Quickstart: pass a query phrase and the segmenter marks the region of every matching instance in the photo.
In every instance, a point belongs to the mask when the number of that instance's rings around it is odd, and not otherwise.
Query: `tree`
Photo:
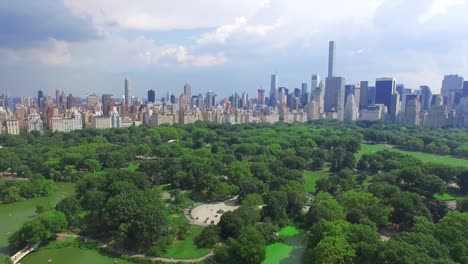
[[[376,198],[370,193],[359,191],[349,191],[342,194],[339,199],[341,203],[346,211],[348,218],[352,211],[355,215],[357,211],[362,212],[364,217],[375,223],[378,227],[382,227],[386,225],[388,221],[389,209],[381,203],[380,199]],[[361,220],[359,218],[358,222]]]
[[[213,247],[219,242],[220,238],[220,229],[219,227],[214,225],[209,225],[211,226],[206,227],[195,240],[196,245],[201,248],[211,248]]]
[[[353,260],[356,254],[354,250],[351,246],[347,241],[345,237],[341,236],[328,236],[319,242],[315,248],[311,249],[308,253],[310,255],[310,259],[315,263],[328,264],[342,264],[353,263]]]
[[[320,192],[315,197],[306,216],[306,223],[310,226],[315,223],[319,221],[320,219],[324,219],[328,221],[332,221],[342,219],[344,219],[345,216],[343,208],[330,194],[324,192]]]
[[[75,197],[69,197],[62,199],[56,206],[56,210],[61,212],[65,215],[67,220],[70,225],[74,225],[77,224],[78,214],[82,211],[82,207],[79,202]]]
[[[229,238],[226,244],[215,249],[215,259],[218,263],[239,264],[261,264],[265,257],[265,252],[266,244],[262,234],[258,230],[251,226],[244,228],[240,234],[238,239]]]
[[[245,224],[245,220],[235,213],[236,212],[229,211],[223,214],[218,225],[220,228],[220,234],[222,238],[226,239],[230,237],[236,238],[240,235],[241,231]]]

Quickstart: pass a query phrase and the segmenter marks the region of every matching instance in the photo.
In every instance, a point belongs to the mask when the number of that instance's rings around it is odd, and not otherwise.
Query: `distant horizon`
[[[170,3],[161,0],[142,2],[119,0],[118,4],[110,0],[86,1],[58,0],[28,1],[0,3],[0,18],[4,26],[0,35],[0,93],[7,93],[11,96],[33,96],[40,89],[51,96],[56,89],[79,96],[94,93],[110,93],[119,99],[124,93],[124,78],[129,77],[132,95],[144,98],[148,90],[154,89],[158,98],[169,92],[179,95],[188,82],[196,95],[211,90],[223,98],[235,92],[255,95],[259,87],[269,91],[271,74],[278,72],[280,87],[300,88],[301,83],[307,83],[310,89],[311,74],[319,74],[323,80],[327,76],[328,40],[336,40],[335,75],[345,77],[347,85],[369,80],[370,85],[379,77],[392,77],[412,90],[427,84],[434,93],[439,93],[444,75],[456,74],[468,77],[468,28],[462,23],[468,10],[468,0],[432,0],[415,2],[386,0],[358,0],[354,1],[334,0],[329,2],[272,0],[250,1],[211,0],[195,3],[180,0]],[[55,23],[43,23],[50,17]],[[396,13],[405,19],[394,19]]]

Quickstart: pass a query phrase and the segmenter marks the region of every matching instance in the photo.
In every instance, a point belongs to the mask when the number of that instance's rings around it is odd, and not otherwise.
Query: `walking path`
[[[105,248],[105,249],[117,254],[123,254],[127,255],[131,258],[137,258],[149,260],[153,261],[157,261],[169,263],[197,263],[206,260],[214,255],[213,250],[206,255],[200,258],[194,259],[178,259],[174,258],[152,257],[148,256],[134,252],[122,249],[114,248],[109,247],[108,245],[99,241],[98,240],[79,235],[66,233],[61,233],[56,236],[64,238],[76,238],[89,243],[97,244],[101,248]]]
[[[14,255],[11,258],[11,262],[12,260],[13,264],[16,264],[22,259],[26,256],[33,251],[37,249],[40,244],[41,243],[37,243],[37,244],[31,247],[26,247],[23,249],[19,251]]]

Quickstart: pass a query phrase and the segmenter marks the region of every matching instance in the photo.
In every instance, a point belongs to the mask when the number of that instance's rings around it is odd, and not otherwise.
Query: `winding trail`
[[[153,261],[157,261],[169,263],[197,263],[206,260],[214,255],[214,251],[209,252],[208,254],[202,257],[195,259],[182,259],[170,258],[156,257],[152,257],[126,250],[122,249],[114,248],[109,247],[108,245],[97,240],[87,237],[79,235],[66,233],[61,233],[56,236],[63,238],[76,238],[89,243],[97,244],[99,248],[104,248],[114,253],[127,255],[131,258],[137,258],[149,260]]]

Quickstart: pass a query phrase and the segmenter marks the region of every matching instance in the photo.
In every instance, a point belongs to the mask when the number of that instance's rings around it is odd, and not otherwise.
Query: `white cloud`
[[[18,64],[37,63],[47,65],[66,65],[72,62],[72,57],[69,49],[69,45],[63,41],[58,41],[53,38],[49,38],[47,41],[38,46],[33,48],[21,49],[0,49],[0,57],[4,57],[3,63],[14,64]]]
[[[419,16],[418,21],[421,25],[427,22],[435,17],[444,15],[448,14],[449,7],[450,8],[456,6],[468,4],[466,0],[433,0],[430,9],[426,12]]]

